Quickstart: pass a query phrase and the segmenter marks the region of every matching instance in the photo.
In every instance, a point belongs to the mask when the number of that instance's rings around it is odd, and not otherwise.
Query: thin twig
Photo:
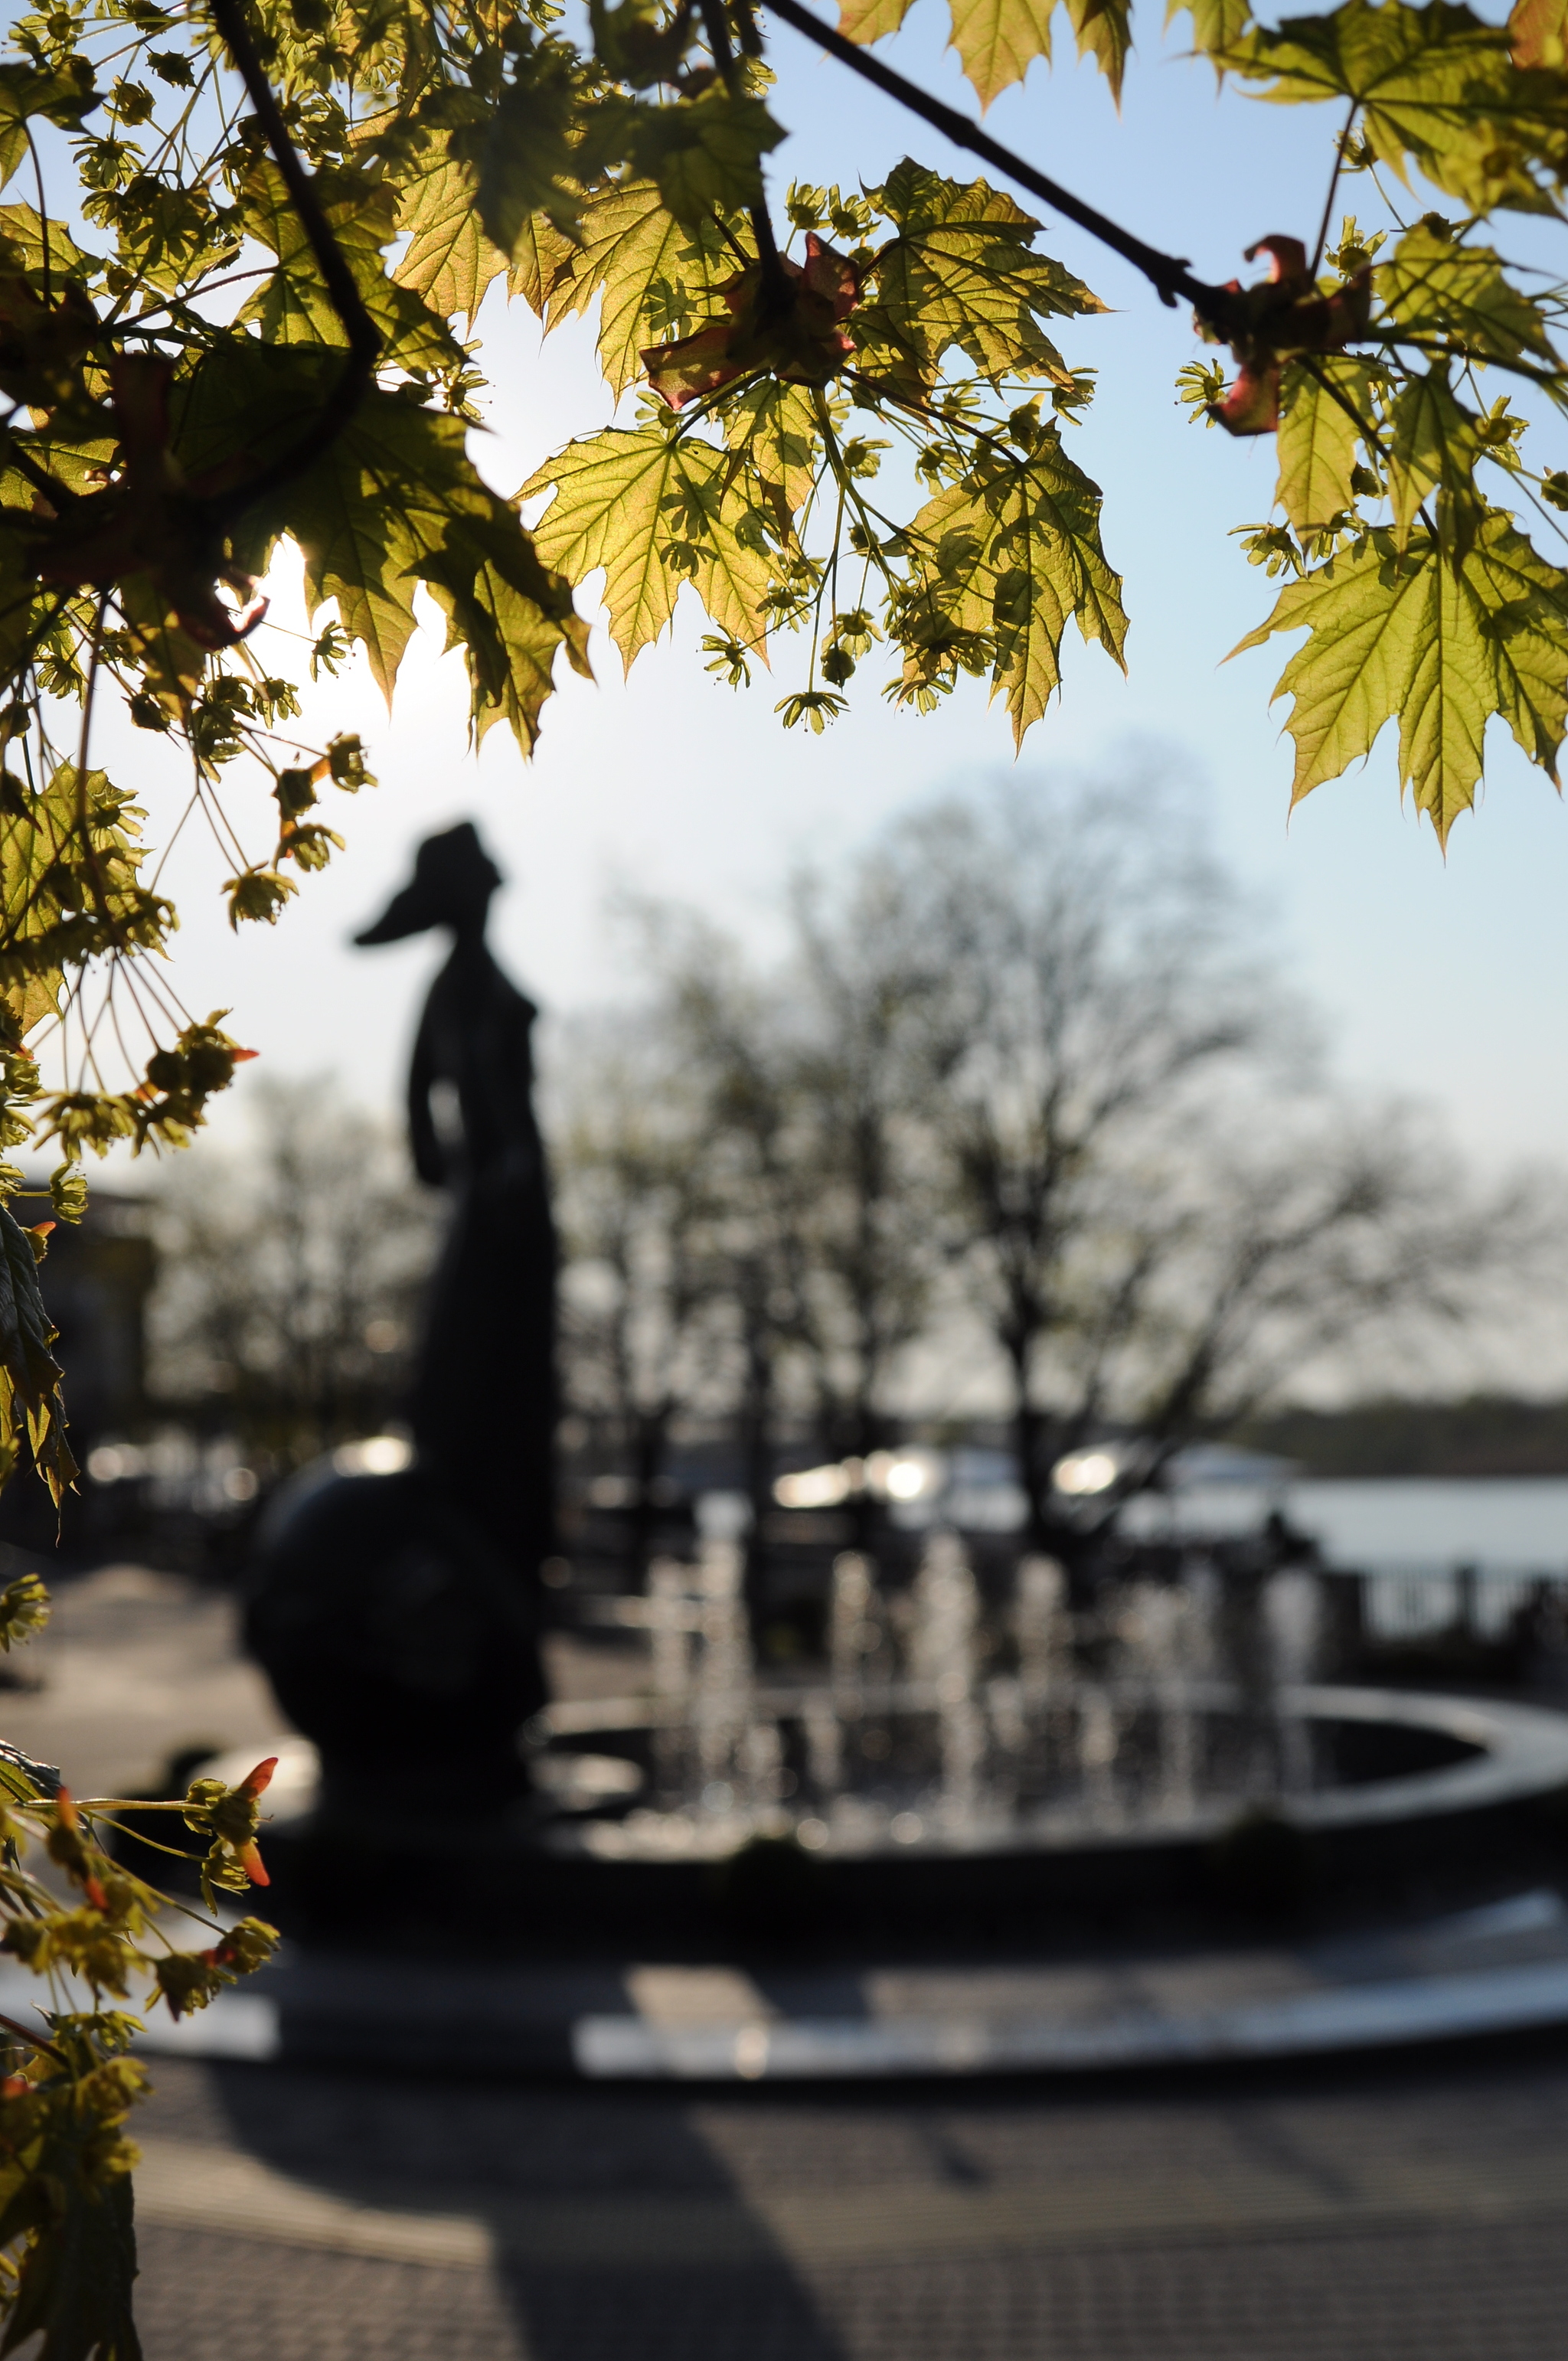
[[[27,2047],[37,2051],[49,2055],[63,2062],[63,2054],[53,2043],[29,2031],[16,2020],[5,2015],[0,2015],[0,2026],[16,2035]]]

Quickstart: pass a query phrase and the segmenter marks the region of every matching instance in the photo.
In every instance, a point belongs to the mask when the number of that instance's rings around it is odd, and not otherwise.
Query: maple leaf
[[[44,1307],[32,1244],[7,1208],[0,1203],[0,1433],[13,1455],[20,1434],[24,1433],[57,1506],[77,1471],[64,1439],[63,1371],[49,1349],[57,1334]]]
[[[964,71],[985,109],[1003,90],[1022,81],[1036,58],[1049,62],[1052,55],[1051,21],[1058,0],[949,0],[952,46],[958,52]],[[1130,0],[1066,0],[1079,55],[1091,57],[1109,81],[1118,101],[1125,61],[1131,47]],[[839,29],[850,39],[872,43],[899,29],[912,0],[841,0]]]
[[[1470,545],[1484,509],[1474,484],[1475,467],[1483,452],[1475,414],[1458,401],[1450,386],[1446,364],[1405,382],[1392,404],[1387,429],[1387,489],[1395,521],[1397,546],[1405,548],[1419,510],[1430,491],[1438,489],[1448,504],[1446,536],[1460,555]]]
[[[259,568],[280,533],[291,534],[304,554],[309,612],[333,598],[345,633],[364,645],[374,676],[389,698],[415,623],[415,588],[425,580],[448,615],[450,646],[461,641],[467,653],[477,735],[504,715],[526,752],[532,746],[554,655],[563,650],[579,670],[586,663],[582,631],[565,584],[539,564],[514,507],[488,489],[466,456],[466,427],[460,417],[419,407],[392,392],[372,388],[332,445],[298,481],[277,489],[243,520],[247,554]],[[335,359],[298,347],[268,348],[252,343],[247,351],[209,354],[185,386],[177,447],[203,456],[232,436],[260,464],[290,435],[298,411],[316,407]],[[503,662],[497,633],[515,639],[514,662]]]
[[[1447,222],[1430,214],[1410,228],[1375,269],[1374,280],[1383,315],[1376,325],[1389,324],[1404,334],[1441,338],[1471,358],[1512,362],[1528,356],[1554,369],[1557,358],[1541,310],[1507,280],[1499,256],[1491,248],[1460,240]]]
[[[137,2272],[130,2176],[124,2169],[108,2176],[98,2164],[93,2150],[104,2145],[101,2127],[86,2108],[63,2113],[59,2132],[44,2143],[45,2194],[36,2222],[0,2216],[0,2228],[9,2240],[29,2227],[35,2233],[21,2259],[19,2282],[0,2352],[10,2354],[42,2332],[38,2361],[142,2361],[142,2349],[132,2317],[132,2290]]]
[[[0,62],[0,185],[11,177],[27,155],[27,122],[40,117],[65,129],[79,129],[82,117],[101,103],[87,60],[74,55],[59,65],[43,66],[16,61]]]
[[[575,241],[583,201],[579,174],[582,159],[574,148],[572,133],[576,125],[579,75],[575,60],[560,43],[535,40],[526,24],[514,19],[520,39],[512,53],[513,79],[501,93],[479,165],[478,208],[487,235],[502,252],[510,255],[530,215],[543,213],[562,234]]]
[[[634,181],[616,187],[583,206],[578,244],[574,255],[554,272],[542,303],[534,303],[548,328],[586,309],[597,296],[601,302],[598,349],[604,375],[618,396],[643,372],[642,349],[647,341],[655,293],[681,289],[695,312],[706,308],[735,273],[734,253],[713,221],[688,231],[669,214],[655,182]]]
[[[958,50],[962,68],[985,109],[1003,90],[1023,80],[1030,64],[1037,58],[1048,62],[1051,57],[1051,22],[1057,0],[949,0],[952,29],[951,46]]]
[[[1471,807],[1482,775],[1483,740],[1488,718],[1499,713],[1527,755],[1553,777],[1568,710],[1568,574],[1542,560],[1509,518],[1492,510],[1460,561],[1424,528],[1416,530],[1402,555],[1390,530],[1380,528],[1285,588],[1267,620],[1240,642],[1233,654],[1263,643],[1271,633],[1308,628],[1309,640],[1289,658],[1274,694],[1294,700],[1287,727],[1297,746],[1292,803],[1367,755],[1390,719],[1398,726],[1398,776],[1444,842],[1457,815]]]
[[[846,38],[863,44],[870,44],[898,31],[914,0],[841,0],[839,22],[839,29]]]
[[[1324,527],[1353,505],[1352,476],[1360,437],[1353,412],[1371,424],[1370,375],[1365,363],[1345,357],[1325,357],[1310,368],[1297,362],[1285,370],[1277,438],[1279,473],[1277,498],[1299,533]]]
[[[904,688],[912,688],[951,667],[948,651],[956,647],[962,668],[980,669],[980,662],[963,663],[965,645],[990,664],[993,695],[1002,695],[1012,718],[1015,745],[1042,715],[1059,683],[1059,645],[1069,619],[1086,641],[1098,641],[1121,666],[1127,627],[1119,578],[1106,561],[1100,535],[1100,489],[1064,451],[1054,422],[1041,427],[1032,451],[1015,462],[987,453],[968,477],[936,495],[907,527],[907,540],[919,552],[916,587],[897,622],[907,651]]]
[[[722,423],[728,446],[743,454],[746,464],[770,493],[775,489],[790,519],[805,506],[818,478],[823,453],[820,426],[810,390],[784,384],[774,378],[763,378],[740,391],[724,408]]]
[[[404,192],[396,219],[396,230],[408,235],[409,243],[391,273],[394,280],[418,295],[438,314],[473,319],[492,280],[507,270],[507,258],[487,235],[477,212],[477,171],[472,165],[448,158],[419,175]],[[570,241],[559,239],[563,249],[570,251]],[[528,223],[543,217],[528,215]]]
[[[763,202],[761,159],[785,137],[760,98],[729,95],[722,87],[714,87],[696,98],[660,107],[637,106],[626,147],[632,173],[654,182],[670,214],[688,230],[709,221],[716,211],[722,214],[741,213]]]
[[[430,588],[448,617],[447,648],[463,647],[471,685],[472,735],[477,744],[495,722],[505,719],[526,753],[536,741],[540,710],[552,690],[554,660],[563,646],[574,670],[591,678],[586,624],[573,612],[567,584],[541,563],[532,541],[520,531],[509,506],[497,500],[488,514],[457,515],[448,521],[441,545],[415,561],[414,572]]]
[[[114,948],[159,948],[171,926],[171,906],[140,883],[142,809],[99,768],[80,777],[73,763],[59,765],[41,792],[34,792],[9,771],[0,774],[0,996],[22,1038],[45,1016],[58,1014],[65,970]]]
[[[1226,71],[1269,86],[1253,94],[1278,104],[1355,100],[1360,135],[1372,159],[1388,164],[1404,178],[1412,160],[1430,180],[1479,213],[1497,204],[1526,210],[1553,210],[1553,201],[1541,179],[1558,180],[1568,142],[1568,85],[1560,75],[1514,65],[1505,30],[1485,24],[1467,7],[1436,0],[1418,8],[1398,0],[1345,0],[1325,16],[1289,18],[1275,31],[1256,27],[1214,56]]]
[[[993,384],[1007,375],[1043,376],[1066,388],[1074,381],[1061,357],[1039,325],[1041,318],[1082,316],[1107,308],[1070,271],[1033,247],[1041,225],[983,181],[959,184],[905,159],[897,165],[874,200],[879,211],[894,225],[897,236],[873,256],[866,275],[876,290],[875,300],[864,305],[850,332],[868,349],[884,335],[928,377],[948,350],[959,348]]]
[[[250,574],[222,552],[222,537],[206,507],[212,478],[187,478],[171,448],[168,395],[176,363],[161,355],[120,353],[109,366],[110,408],[123,464],[115,481],[75,500],[58,516],[38,516],[21,527],[38,577],[45,585],[117,591],[125,619],[156,642],[170,615],[197,652],[236,645],[268,611]],[[249,602],[236,613],[216,598],[217,582],[224,582]],[[183,664],[170,687],[178,697],[188,686],[192,667]],[[154,595],[150,605],[136,597],[138,579]]]
[[[1190,18],[1194,51],[1212,56],[1230,49],[1242,39],[1252,21],[1252,11],[1247,0],[1168,0],[1165,22],[1168,27],[1184,12]]]
[[[740,459],[694,437],[673,435],[656,423],[634,430],[609,429],[593,438],[570,445],[522,487],[522,500],[552,492],[551,503],[532,529],[540,555],[576,584],[601,567],[612,635],[628,668],[641,648],[655,642],[671,622],[681,584],[689,580],[715,624],[739,641],[761,640],[763,605],[773,577],[769,535],[777,531]]]
[[[1065,0],[1080,56],[1092,59],[1108,82],[1113,100],[1119,104],[1125,65],[1132,48],[1131,15],[1133,0]]]
[[[381,252],[398,233],[396,191],[358,170],[317,172],[314,182],[334,241],[351,270],[367,311],[382,336],[382,358],[411,367],[449,368],[460,365],[463,354],[446,321],[431,309],[411,282],[388,278]],[[278,258],[278,268],[245,302],[237,316],[240,324],[257,324],[266,343],[344,346],[347,335],[323,280],[304,226],[292,207],[277,168],[262,158],[247,176],[241,193],[241,211],[247,231]]]

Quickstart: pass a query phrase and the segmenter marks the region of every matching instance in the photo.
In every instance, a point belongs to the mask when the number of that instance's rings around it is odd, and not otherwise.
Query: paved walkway
[[[160,2061],[145,2127],[142,2313],[148,2361],[1556,2361],[1568,2317],[1568,2064],[1559,2053],[1498,2059],[1063,2095],[1036,2089],[857,2100],[433,2085],[400,2081]]]
[[[157,2059],[138,2185],[144,2274],[140,2310],[148,2361],[1559,2361],[1568,2334],[1568,2042],[1541,2040],[1530,2050],[1234,2071],[1198,2081],[839,2092],[584,2087],[422,2074],[417,2054],[399,2075]],[[0,1697],[0,1731],[65,1766],[81,1790],[137,1784],[184,1744],[246,1745],[278,1727],[265,1687],[235,1656],[227,1606],[160,1578],[118,1569],[69,1590],[44,1647],[13,1660],[45,1671],[44,1690]]]

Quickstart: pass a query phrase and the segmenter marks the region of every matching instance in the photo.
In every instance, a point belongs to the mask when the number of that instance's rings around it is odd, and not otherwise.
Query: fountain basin
[[[1188,1929],[1214,1912],[1213,1842],[1250,1802],[1266,1803],[1310,1841],[1313,1895],[1335,1916],[1385,1916],[1494,1892],[1511,1878],[1552,1875],[1559,1840],[1541,1806],[1568,1784],[1568,1717],[1525,1705],[1311,1684],[1280,1692],[1276,1707],[1310,1730],[1320,1762],[1348,1744],[1360,1775],[1288,1796],[1200,1795],[1179,1817],[1101,1819],[1048,1811],[1007,1826],[946,1822],[934,1809],[911,1842],[897,1812],[837,1822],[825,1843],[756,1848],[756,1836],[788,1835],[811,1815],[773,1804],[702,1814],[598,1808],[565,1816],[547,1807],[530,1822],[335,1827],[329,1811],[301,1817],[267,1835],[276,1914],[288,1931],[336,1940],[348,1927],[417,1949],[459,1924],[469,1945],[506,1953],[692,1959],[802,1945],[818,1954],[863,1957],[869,1949],[972,1953],[1047,1943],[1117,1927]],[[630,1701],[552,1708],[550,1749],[630,1760],[649,1749],[661,1708]],[[1210,1693],[1188,1692],[1195,1709],[1224,1711]]]
[[[885,1859],[915,1868],[937,1856],[1067,1854],[1207,1842],[1250,1804],[1270,1806],[1301,1828],[1322,1832],[1459,1819],[1516,1806],[1568,1784],[1568,1716],[1524,1705],[1337,1685],[1298,1685],[1275,1692],[1268,1718],[1310,1733],[1317,1778],[1293,1793],[1192,1793],[1178,1800],[1082,1799],[1003,1817],[972,1801],[955,1812],[943,1796],[840,1797],[826,1820],[811,1809],[765,1802],[749,1806],[666,1810],[633,1806],[624,1817],[606,1817],[590,1806],[576,1823],[549,1828],[543,1841],[558,1858],[585,1854],[604,1861],[722,1861],[755,1836],[795,1836],[823,1865]],[[565,1768],[576,1746],[624,1747],[675,1718],[665,1705],[630,1701],[556,1706],[540,1719],[563,1750],[543,1759]],[[1211,1725],[1240,1720],[1238,1695],[1230,1684],[1205,1681],[1121,1697],[1124,1711],[1157,1716],[1180,1711]],[[805,1710],[798,1691],[757,1695],[755,1716],[786,1720]],[[902,1712],[911,1714],[907,1684],[899,1692]]]

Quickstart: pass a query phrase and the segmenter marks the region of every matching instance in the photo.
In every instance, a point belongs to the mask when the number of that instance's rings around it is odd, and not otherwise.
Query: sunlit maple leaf
[[[1552,777],[1568,716],[1568,574],[1542,560],[1510,519],[1492,511],[1460,561],[1423,527],[1414,531],[1402,555],[1390,530],[1380,528],[1284,589],[1272,613],[1233,653],[1261,644],[1272,633],[1307,628],[1309,638],[1288,661],[1274,694],[1293,698],[1288,730],[1297,744],[1293,803],[1367,755],[1389,720],[1398,724],[1398,777],[1445,842],[1455,818],[1471,806],[1481,779],[1486,725],[1495,712],[1507,720],[1523,752]]]

